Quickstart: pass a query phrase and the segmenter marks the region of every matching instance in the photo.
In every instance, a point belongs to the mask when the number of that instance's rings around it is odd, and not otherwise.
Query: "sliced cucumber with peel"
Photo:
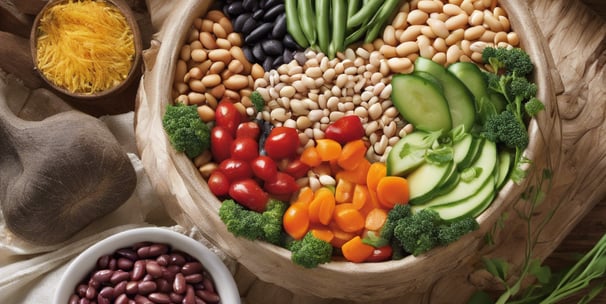
[[[454,162],[451,161],[445,164],[424,163],[406,177],[408,181],[410,198],[409,202],[415,202],[415,200],[420,199],[424,200],[423,197],[427,195],[432,195],[433,192],[438,190],[440,185],[441,185],[450,177],[455,165]]]
[[[391,81],[392,89],[392,93],[391,98],[393,103],[405,120],[413,125],[415,129],[427,131],[449,131],[452,127],[452,120],[448,103],[440,88],[430,81],[424,78],[410,74],[398,74],[393,76]]]
[[[477,192],[466,200],[460,202],[436,206],[430,208],[438,212],[441,218],[447,221],[452,221],[467,216],[475,217],[482,213],[491,203],[495,196],[495,187],[494,178],[488,178]]]

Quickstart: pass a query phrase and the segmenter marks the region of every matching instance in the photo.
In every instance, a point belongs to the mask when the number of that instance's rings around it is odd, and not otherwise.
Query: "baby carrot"
[[[390,209],[397,204],[404,204],[408,203],[409,197],[409,189],[407,180],[405,178],[397,176],[388,176],[381,178],[377,186],[377,196],[380,204],[385,207]]]
[[[365,228],[372,231],[378,231],[383,226],[386,221],[387,217],[387,212],[385,209],[379,208],[375,208],[368,212],[366,216],[365,223]]]
[[[313,200],[309,204],[308,210],[309,212],[309,219],[311,223],[320,223],[326,225],[331,221],[336,204],[334,195],[332,191],[328,188],[322,187],[315,192]]]
[[[337,159],[338,165],[342,168],[346,170],[353,170],[359,165],[361,160],[365,158],[367,147],[363,140],[360,139],[349,142],[343,146],[341,153]]]
[[[349,170],[342,170],[336,174],[336,180],[343,179],[350,181],[355,184],[360,184],[365,185],[367,180],[367,175],[371,166],[370,162],[365,158],[364,158],[359,161],[358,167],[357,165],[355,169]]]
[[[341,153],[342,148],[340,144],[336,141],[331,139],[317,139],[316,142],[316,149],[322,161],[329,161],[337,159]]]
[[[337,203],[344,203],[351,202],[353,197],[354,189],[357,185],[354,184],[346,180],[342,179],[337,182],[337,184],[335,190],[335,199]]]
[[[355,185],[353,192],[352,201],[352,203],[353,207],[359,210],[362,210],[368,203],[369,198],[369,194],[367,186],[363,185]]]
[[[341,251],[346,260],[356,263],[364,262],[367,258],[371,256],[374,250],[374,247],[366,244],[362,242],[361,236],[356,236],[347,242],[341,247]]]
[[[326,242],[331,243],[334,237],[334,234],[332,230],[328,228],[320,227],[322,228],[313,228],[310,230],[313,235],[317,238]]]
[[[349,203],[339,204],[340,205],[335,206],[334,213],[334,220],[337,225],[341,229],[346,232],[357,232],[363,229],[365,224],[365,219],[358,209],[353,207],[353,204]]]
[[[311,167],[315,167],[321,164],[322,161],[318,152],[315,146],[311,146],[306,148],[305,148],[300,156],[300,161],[307,165]]]
[[[283,226],[285,230],[289,235],[295,239],[301,239],[307,232],[309,228],[309,215],[307,205],[303,203],[294,203],[296,204],[291,204],[284,214],[283,219]]]

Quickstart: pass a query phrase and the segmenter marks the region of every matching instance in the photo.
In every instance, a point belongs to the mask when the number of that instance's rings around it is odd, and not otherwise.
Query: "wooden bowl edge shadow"
[[[126,78],[119,84],[107,90],[91,93],[82,93],[72,92],[55,84],[45,76],[37,67],[37,42],[38,26],[43,13],[49,8],[55,5],[70,0],[52,0],[47,2],[35,17],[31,28],[29,41],[30,45],[30,51],[33,65],[38,75],[46,85],[53,90],[77,102],[85,104],[93,104],[98,100],[114,96],[126,90],[141,74],[141,66],[143,46],[141,31],[134,13],[128,4],[123,0],[104,0],[117,8],[125,18],[129,26],[133,33],[135,51],[132,65]]]
[[[402,260],[377,263],[357,264],[337,261],[322,265],[314,269],[305,269],[291,262],[289,251],[263,242],[254,242],[235,237],[228,232],[218,217],[219,200],[210,193],[205,182],[189,159],[181,153],[175,153],[162,131],[160,121],[165,107],[170,100],[170,89],[173,76],[165,77],[166,71],[157,67],[146,67],[141,89],[147,93],[137,99],[137,112],[152,114],[148,117],[136,116],[137,145],[145,167],[168,209],[177,208],[174,215],[195,224],[210,241],[246,267],[262,280],[285,288],[299,294],[313,295],[324,298],[339,298],[351,300],[372,300],[392,298],[410,293],[423,293],[444,274],[469,259],[469,252],[474,252],[482,246],[487,227],[492,226],[511,200],[511,194],[521,192],[521,185],[515,185],[509,182],[492,204],[478,219],[482,225],[481,229],[446,247],[438,248],[418,257],[408,257]],[[189,0],[186,4],[172,13],[166,24],[177,33],[183,33],[195,18],[201,16],[207,10],[196,8],[195,0]],[[177,57],[177,50],[184,39],[184,33],[179,37],[169,37],[161,44],[156,65],[160,62],[168,62],[169,71],[173,71]],[[540,147],[533,138],[527,151]],[[550,84],[542,85],[540,91],[552,91]],[[521,0],[513,0],[511,4],[527,7]],[[339,284],[346,275],[349,284]],[[545,73],[545,69],[536,69],[539,76]],[[145,136],[154,132],[162,136]],[[428,267],[433,268],[430,275],[427,271]],[[551,95],[543,92],[541,97]],[[449,263],[435,263],[441,260]],[[436,264],[441,264],[436,270]]]

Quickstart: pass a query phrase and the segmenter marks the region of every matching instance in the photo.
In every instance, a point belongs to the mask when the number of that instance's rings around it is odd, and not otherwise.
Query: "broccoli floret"
[[[538,112],[543,111],[544,107],[543,103],[538,99],[533,97],[529,101],[525,103],[525,109],[528,116],[532,117],[538,114]]]
[[[510,75],[514,74],[520,77],[524,77],[532,73],[534,66],[528,54],[520,48],[485,47],[482,52],[482,58],[484,63],[488,63],[496,74],[505,74]]]
[[[294,263],[302,266],[306,268],[312,268],[316,267],[320,264],[329,262],[332,256],[333,248],[331,244],[317,238],[309,231],[302,239],[291,242],[288,249],[292,252],[291,259]]]
[[[251,240],[263,240],[277,245],[281,245],[283,240],[282,218],[286,208],[286,204],[280,201],[272,199],[267,204],[266,210],[262,213],[247,209],[233,200],[224,200],[219,210],[219,216],[224,223],[229,231],[236,236],[245,238]]]
[[[485,123],[483,133],[484,137],[493,142],[502,143],[511,148],[525,149],[528,145],[529,141],[529,137],[525,127],[516,117],[512,112],[507,110],[498,114],[488,117]]]
[[[435,210],[429,209],[422,209],[422,210],[398,220],[394,232],[395,241],[392,244],[399,242],[405,251],[416,256],[430,250],[435,247],[447,245],[457,240],[464,235],[474,230],[478,229],[479,225],[474,217],[468,216],[452,221],[444,221]],[[395,252],[397,247],[393,247]]]
[[[190,158],[196,157],[209,148],[210,142],[210,132],[209,128],[200,118],[197,112],[197,107],[194,105],[188,106],[178,103],[174,105],[168,105],[162,121],[163,126],[168,136],[170,143],[177,151],[184,152]]]
[[[249,97],[254,106],[257,111],[257,112],[261,112],[263,109],[265,105],[265,101],[261,94],[257,91],[253,91]]]
[[[509,96],[507,97],[511,100],[518,98],[522,101],[526,101],[536,96],[537,90],[537,86],[533,83],[529,82],[527,78],[514,76],[510,76],[502,79],[507,80],[507,85],[506,89],[505,89]]]
[[[440,225],[438,233],[438,238],[440,245],[447,245],[456,241],[466,234],[479,228],[479,224],[474,218],[470,216],[466,216],[447,225]]]
[[[380,237],[387,240],[391,240],[393,237],[394,230],[399,220],[411,216],[411,209],[410,205],[406,204],[397,204],[388,212],[386,221],[381,229],[380,233]]]

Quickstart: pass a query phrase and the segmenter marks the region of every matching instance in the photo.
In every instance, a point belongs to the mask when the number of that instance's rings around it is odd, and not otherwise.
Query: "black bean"
[[[307,59],[304,53],[302,52],[295,52],[294,56],[293,56],[295,60],[299,63],[299,65],[303,66],[307,60]]]
[[[264,23],[257,27],[245,37],[245,43],[250,44],[260,41],[267,36],[268,33],[270,33],[273,27],[273,24],[269,23]]]
[[[269,9],[264,11],[263,20],[266,21],[272,21],[276,19],[279,15],[284,13],[285,11],[285,5],[283,4],[279,4]]]
[[[243,0],[242,3],[243,7],[247,10],[250,11],[254,11],[258,6],[258,2],[255,0]]]
[[[268,9],[278,4],[283,3],[283,0],[266,0],[265,3],[265,9]]]
[[[286,14],[283,13],[277,17],[274,23],[274,26],[272,30],[272,37],[275,39],[281,39],[285,36],[287,31],[286,22]]]
[[[266,55],[263,51],[261,44],[256,44],[252,49],[252,53],[257,62],[261,62],[265,60],[267,56]],[[268,70],[266,69],[266,71],[270,71]]]
[[[252,18],[247,18],[244,23],[241,31],[243,35],[244,35],[247,37],[251,35],[254,30],[256,30],[257,26],[257,22]]]
[[[253,12],[252,16],[255,20],[259,20],[259,21],[263,20],[263,15],[264,17],[265,11],[262,9],[257,9],[257,10]]]
[[[237,1],[239,2],[234,2],[226,6],[226,10],[229,15],[233,16],[242,14],[244,12],[244,8],[242,2]]]
[[[277,40],[265,40],[260,43],[263,50],[265,54],[273,56],[278,56],[282,54],[283,52],[283,46],[281,42]]]
[[[272,64],[273,62],[273,58],[271,57],[266,57],[262,65],[265,71],[269,71],[273,68]]]
[[[283,58],[283,62],[288,63],[286,62],[290,62],[293,58],[293,52],[289,49],[284,49]]]
[[[278,56],[273,60],[272,65],[275,69],[276,68],[283,64],[285,62],[283,56]]]
[[[242,32],[245,22],[249,19],[251,19],[251,15],[250,13],[247,13],[239,15],[233,20],[233,25],[234,31],[238,32]]]
[[[287,34],[283,37],[282,42],[284,46],[284,47],[292,50],[296,50],[300,48],[299,46],[293,38],[288,34]]]
[[[252,52],[252,49],[248,46],[243,46],[242,49],[243,52],[248,61],[252,62],[256,62],[255,58]]]

